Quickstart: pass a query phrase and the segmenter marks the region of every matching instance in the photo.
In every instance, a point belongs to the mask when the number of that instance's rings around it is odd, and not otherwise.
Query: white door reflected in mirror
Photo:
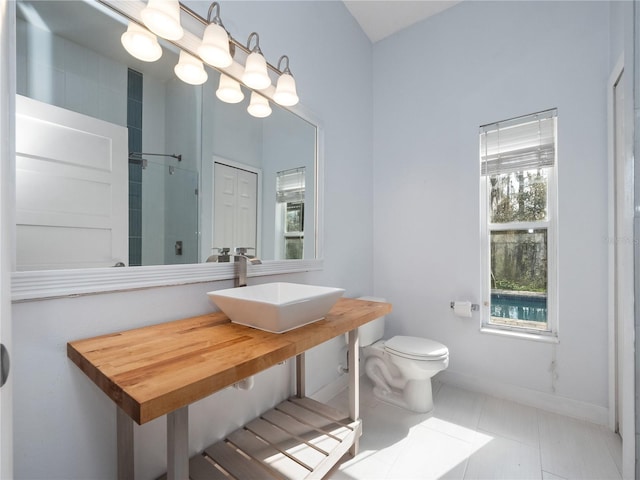
[[[213,233],[213,248],[218,249],[229,248],[232,253],[236,247],[243,247],[249,249],[250,253],[255,253],[259,256],[257,241],[258,209],[258,171],[253,172],[221,163],[215,161],[214,170],[214,210]]]
[[[18,95],[16,101],[16,260],[17,270],[45,270],[65,268],[110,267],[120,262],[128,262],[128,193],[126,188],[127,172],[127,132],[126,128]]]

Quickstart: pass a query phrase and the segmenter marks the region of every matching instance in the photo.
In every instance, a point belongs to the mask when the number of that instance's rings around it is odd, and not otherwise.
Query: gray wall
[[[606,84],[610,73],[609,4],[605,2],[463,2],[441,14],[374,45],[374,223],[375,293],[395,304],[388,324],[388,334],[423,335],[448,345],[451,363],[442,378],[529,401],[546,402],[551,407],[606,423],[608,403],[607,282],[607,141]],[[479,333],[480,319],[476,312],[471,320],[455,317],[448,302],[460,299],[481,303],[478,126],[554,107],[558,108],[559,229],[558,233],[559,345]]]

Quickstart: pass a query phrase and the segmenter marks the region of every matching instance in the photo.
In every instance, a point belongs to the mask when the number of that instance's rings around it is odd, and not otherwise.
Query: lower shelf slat
[[[189,466],[189,475],[191,480],[228,480],[228,477],[217,468],[202,455],[196,455],[190,459]]]
[[[216,463],[238,480],[243,479],[265,479],[269,478],[270,473],[261,465],[244,456],[241,452],[225,441],[221,441],[205,449],[205,454]],[[270,478],[278,478],[272,476]]]
[[[269,444],[258,438],[250,431],[243,429],[237,429],[226,438],[233,443],[239,449],[273,471],[274,477],[283,479],[294,478],[304,478],[310,471]]]
[[[190,480],[242,480],[249,479],[264,480],[268,479],[285,480],[313,480],[323,478],[351,447],[361,434],[361,420],[351,420],[343,413],[311,399],[294,397],[281,403],[245,426],[231,433],[224,439],[206,448],[203,453],[190,458]]]

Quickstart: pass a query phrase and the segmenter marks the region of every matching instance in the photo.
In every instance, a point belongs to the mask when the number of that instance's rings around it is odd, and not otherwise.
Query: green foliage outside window
[[[523,222],[546,220],[547,214],[547,176],[544,169],[537,169],[490,176],[490,210],[492,223],[505,223],[518,221]]]
[[[493,230],[490,234],[492,289],[537,292],[547,292],[547,228],[537,228],[522,230]],[[495,224],[501,224],[513,222],[538,222],[547,220],[547,175],[545,169],[530,170],[499,174],[490,176],[490,195],[489,199],[491,222]]]

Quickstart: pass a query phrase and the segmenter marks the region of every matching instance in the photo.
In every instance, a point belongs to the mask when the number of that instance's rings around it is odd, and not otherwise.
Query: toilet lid
[[[385,342],[385,350],[391,353],[407,358],[426,360],[440,360],[448,356],[448,348],[437,342],[426,338],[406,336],[395,336]]]

